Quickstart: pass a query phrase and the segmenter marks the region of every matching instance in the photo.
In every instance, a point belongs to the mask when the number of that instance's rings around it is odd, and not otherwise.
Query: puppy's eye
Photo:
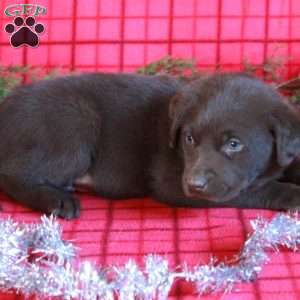
[[[185,142],[190,145],[193,145],[194,143],[194,139],[192,135],[191,134],[187,134],[185,137]]]
[[[244,147],[244,146],[241,142],[241,141],[236,138],[230,138],[223,147],[223,150],[226,152],[232,153],[233,152],[237,152],[241,151]]]

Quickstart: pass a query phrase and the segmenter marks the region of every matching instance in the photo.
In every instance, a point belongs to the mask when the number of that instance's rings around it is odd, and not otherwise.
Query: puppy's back
[[[34,176],[53,183],[59,171],[60,177],[54,184],[60,185],[62,181],[79,176],[91,168],[92,160],[98,160],[102,158],[101,175],[104,181],[119,177],[124,186],[135,180],[144,180],[140,170],[149,162],[149,157],[155,137],[150,119],[156,111],[161,99],[169,97],[175,93],[179,86],[177,81],[167,77],[133,75],[135,74],[102,74],[97,73],[64,77],[42,81],[26,86],[18,88],[9,95],[0,106],[0,169],[1,173],[19,174],[26,177]]]

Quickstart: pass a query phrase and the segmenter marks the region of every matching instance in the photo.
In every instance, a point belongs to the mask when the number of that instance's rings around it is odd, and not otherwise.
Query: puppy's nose
[[[202,174],[191,176],[187,178],[187,184],[190,191],[201,192],[205,192],[208,188],[209,183],[211,179],[215,176],[215,173],[211,171],[204,171]]]
[[[208,181],[209,181],[207,177],[205,176],[198,176],[190,178],[187,181],[188,186],[191,191],[203,192],[204,191],[207,189]]]

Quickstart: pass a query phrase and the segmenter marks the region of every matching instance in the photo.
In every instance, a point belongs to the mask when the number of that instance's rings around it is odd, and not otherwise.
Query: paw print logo
[[[44,29],[44,25],[40,23],[36,24],[34,17],[30,16],[25,19],[25,20],[21,17],[19,16],[14,19],[13,23],[14,24],[10,23],[5,26],[5,31],[9,34],[11,35],[10,40],[11,45],[16,48],[23,45],[27,45],[31,47],[37,47],[39,43],[39,34],[43,33],[45,28]]]

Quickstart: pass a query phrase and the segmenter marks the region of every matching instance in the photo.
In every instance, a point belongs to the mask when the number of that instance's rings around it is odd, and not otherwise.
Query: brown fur
[[[151,196],[170,205],[196,207],[217,207],[224,206],[279,209],[298,208],[300,189],[297,185],[300,175],[295,166],[300,149],[300,123],[297,114],[285,104],[278,93],[260,81],[240,74],[219,74],[184,85],[171,78],[154,76],[99,74],[89,74],[54,79],[19,88],[9,95],[0,108],[0,188],[14,199],[34,209],[68,218],[79,216],[79,202],[72,193],[75,183],[80,189],[88,187],[101,196],[116,199]],[[236,150],[233,146],[236,140],[241,142]]]

